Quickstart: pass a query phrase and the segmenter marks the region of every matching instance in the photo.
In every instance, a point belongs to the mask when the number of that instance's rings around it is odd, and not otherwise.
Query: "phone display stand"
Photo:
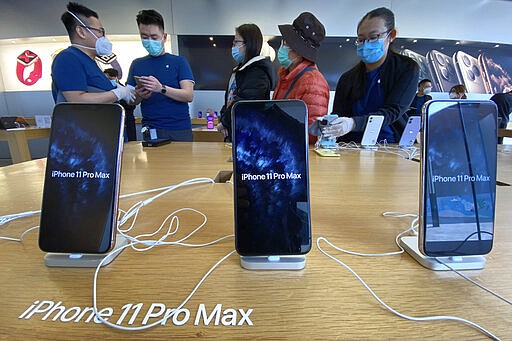
[[[301,270],[305,268],[306,259],[304,255],[294,255],[292,256],[240,256],[241,266],[246,269],[251,270]]]
[[[408,253],[423,266],[429,269],[437,271],[442,270],[452,270],[443,264],[446,264],[454,270],[475,270],[484,268],[486,261],[485,257],[480,255],[466,256],[436,257],[425,256],[419,249],[418,245],[418,236],[404,236],[399,241],[399,243],[404,249]]]
[[[90,254],[68,253],[47,253],[44,258],[45,264],[48,267],[79,267],[81,268],[90,267],[94,268],[98,266],[100,262],[104,259],[107,254],[110,254],[107,259],[103,262],[102,267],[112,262],[122,251],[122,247],[128,244],[128,239],[117,233],[114,248],[109,253],[103,254]]]

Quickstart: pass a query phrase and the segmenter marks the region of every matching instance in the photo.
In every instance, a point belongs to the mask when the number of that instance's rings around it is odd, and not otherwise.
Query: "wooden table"
[[[237,254],[232,255],[213,272],[185,307],[191,313],[184,325],[175,325],[169,320],[166,325],[139,332],[124,332],[86,320],[90,312],[76,322],[63,322],[92,304],[93,269],[48,268],[43,265],[43,254],[37,247],[37,232],[29,232],[22,243],[0,241],[0,303],[0,338],[26,340],[131,339],[185,339],[198,338],[222,340],[283,339],[307,340],[362,339],[367,340],[398,339],[469,340],[486,338],[476,330],[460,323],[442,321],[417,323],[399,318],[382,308],[347,270],[321,254],[315,245],[307,256],[306,269],[299,271],[258,272],[241,269]],[[341,158],[322,158],[310,151],[311,202],[313,238],[324,236],[337,245],[349,250],[370,253],[395,251],[394,237],[409,226],[410,220],[382,217],[384,211],[417,212],[419,163],[372,151],[344,151]],[[436,272],[423,268],[407,254],[375,258],[363,258],[340,253],[325,247],[360,274],[384,301],[401,312],[415,316],[436,315],[455,315],[479,323],[504,340],[512,338],[511,307],[451,272]],[[126,310],[125,323],[140,306],[140,312],[132,326],[140,325],[151,306],[176,307],[189,293],[203,275],[216,262],[234,249],[233,238],[203,249],[163,246],[141,254],[128,248],[112,263],[100,272],[98,292],[100,307],[113,309],[111,320],[115,323]],[[174,143],[156,148],[142,148],[139,143],[132,142],[125,145],[121,186],[124,193],[165,186],[198,176],[215,177],[220,170],[232,170],[229,145],[222,143]],[[187,187],[165,195],[143,209],[135,233],[153,231],[171,211],[184,207],[199,209],[209,218],[206,226],[189,241],[202,243],[233,233],[232,184],[221,183]],[[496,241],[484,270],[464,272],[470,277],[510,299],[512,295],[512,241],[510,201],[512,187],[498,186],[497,192]],[[45,160],[33,161],[0,168],[0,215],[39,209]],[[36,301],[51,301],[64,307],[62,315],[52,322],[57,312],[43,320],[44,314],[35,314],[28,318],[18,318]],[[38,224],[38,216],[19,220],[1,228],[2,235],[16,236],[27,228]],[[181,228],[177,237],[183,236],[199,223],[199,217],[189,213],[180,215]],[[203,317],[193,324],[203,303],[208,315],[219,308],[218,326],[214,315],[208,324]],[[121,200],[121,208],[127,208],[144,196]],[[236,316],[237,325],[222,325],[235,320],[224,316]],[[240,316],[249,314],[251,325]],[[179,320],[187,317],[183,311]]]
[[[0,130],[0,141],[7,141],[13,164],[14,163],[18,163],[26,161],[31,160],[31,157],[28,145],[28,140],[32,139],[45,138],[49,137],[50,132],[50,128],[27,127],[29,128],[19,128],[4,130]]]
[[[194,142],[223,142],[224,140],[224,135],[216,129],[209,129],[205,126],[200,126],[202,127],[198,127],[192,128]]]

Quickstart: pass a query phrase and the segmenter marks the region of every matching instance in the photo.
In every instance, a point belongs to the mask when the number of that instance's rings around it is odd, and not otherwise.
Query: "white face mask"
[[[427,95],[431,93],[431,89],[433,88],[429,87],[426,87],[427,88],[424,88],[423,92],[426,96]]]
[[[92,34],[96,39],[95,48],[89,47],[82,45],[76,44],[72,44],[72,45],[81,47],[86,49],[95,50],[97,55],[101,56],[105,55],[109,55],[112,54],[112,43],[104,36],[98,38],[79,18],[78,16],[77,16],[73,13],[69,11],[66,12],[70,13],[82,26],[82,27],[86,28],[88,32]]]
[[[456,93],[452,92],[449,93],[449,98],[452,99],[456,99],[458,98]]]

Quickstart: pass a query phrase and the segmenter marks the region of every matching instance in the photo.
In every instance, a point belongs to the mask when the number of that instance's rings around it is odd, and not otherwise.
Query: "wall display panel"
[[[39,91],[51,89],[51,66],[54,56],[63,49],[67,48],[70,44],[67,37],[43,37],[45,38],[11,39],[0,41],[0,65],[4,91],[8,92],[13,91]],[[103,69],[119,65],[122,72],[121,80],[125,81],[132,61],[137,58],[147,55],[146,51],[141,44],[139,35],[133,35],[115,36],[113,35],[109,37],[113,44],[113,51],[116,56],[115,62],[107,64],[97,61],[99,67]],[[171,47],[169,41],[166,44],[166,50],[170,51]]]
[[[427,78],[433,80],[433,91],[446,92],[455,84],[464,84],[470,93],[481,94],[490,94],[512,90],[512,45],[477,42],[429,39],[397,38],[393,44],[394,50],[410,57],[418,63],[420,68],[420,79]],[[228,81],[230,73],[235,64],[231,55],[231,43],[234,36],[223,36],[183,35],[178,37],[178,43],[180,54],[187,58],[190,63],[196,79],[196,90],[224,90]],[[329,84],[331,90],[335,90],[339,77],[359,62],[354,43],[355,37],[327,37],[322,44],[317,62],[319,69],[324,75]],[[281,37],[267,37],[270,46],[277,52],[281,42]],[[274,65],[276,72],[279,66],[276,58]]]

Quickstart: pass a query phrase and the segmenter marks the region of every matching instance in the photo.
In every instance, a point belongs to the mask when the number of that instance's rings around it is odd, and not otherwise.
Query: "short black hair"
[[[68,12],[71,12],[82,20],[86,25],[86,19],[92,17],[99,18],[96,12],[80,4],[73,2],[69,2],[67,6],[67,11],[62,14],[61,19],[68,33],[70,39],[75,36],[75,26],[81,25],[73,15]]]
[[[110,77],[118,77],[119,74],[117,70],[113,68],[108,68],[102,71],[104,72],[104,73]]]
[[[380,7],[369,12],[359,21],[357,28],[358,29],[364,20],[369,19],[371,19],[375,17],[380,17],[384,19],[387,30],[390,31],[395,28],[395,20],[394,13],[389,9],[384,7]]]
[[[422,85],[427,82],[433,83],[432,82],[430,79],[423,79],[418,83],[418,87]]]
[[[235,28],[236,32],[244,39],[246,52],[242,63],[246,63],[250,59],[260,55],[263,42],[263,37],[261,31],[257,25],[253,24],[244,24]]]
[[[157,25],[164,33],[164,21],[162,15],[155,10],[151,9],[147,10],[140,10],[137,15],[136,17],[137,25],[140,26],[140,24],[149,25]]]

